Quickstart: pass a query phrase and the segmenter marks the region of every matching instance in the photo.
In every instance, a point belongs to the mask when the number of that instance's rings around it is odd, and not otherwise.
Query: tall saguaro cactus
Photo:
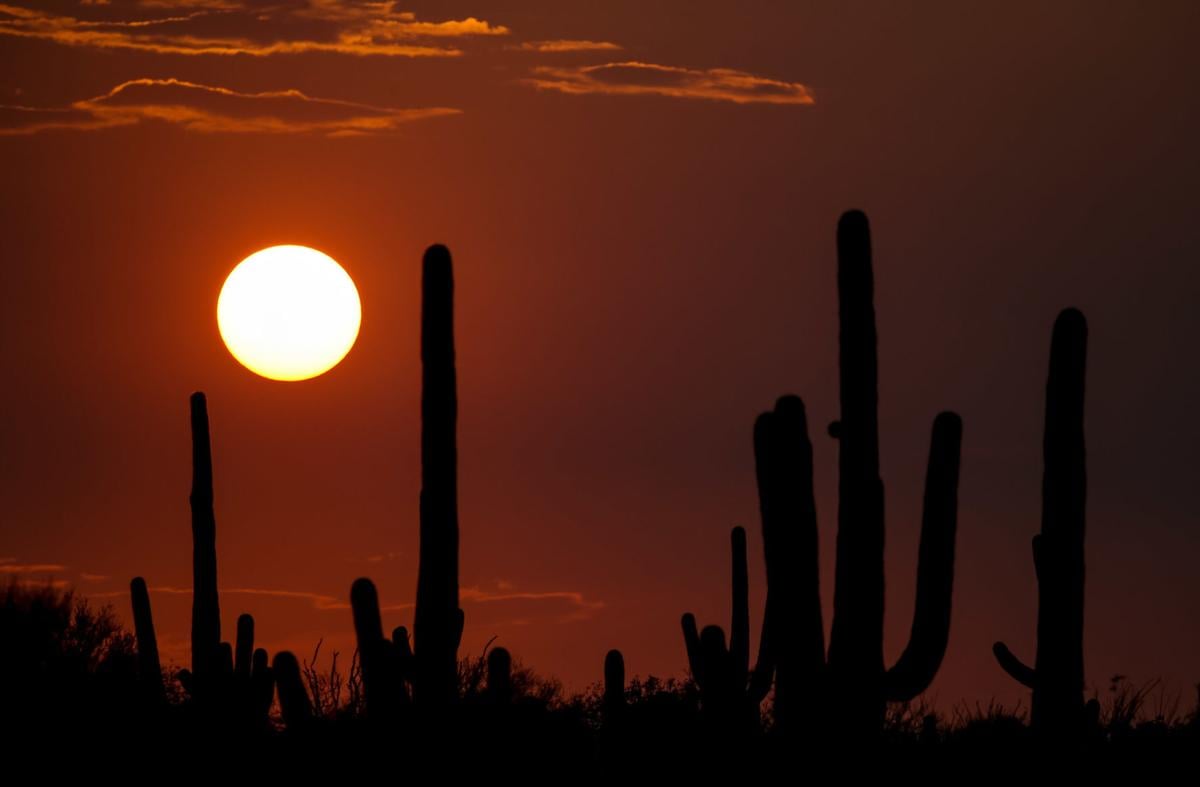
[[[208,415],[205,393],[195,392],[190,400],[192,443],[192,488],[190,498],[193,544],[193,599],[191,629],[192,674],[202,678],[215,670],[220,648],[220,617],[217,584],[217,566],[212,464]]]
[[[1083,638],[1085,565],[1084,558],[1086,484],[1084,429],[1084,407],[1087,325],[1082,312],[1068,308],[1058,315],[1053,330],[1047,387],[1043,447],[1044,462],[1041,532],[1031,540],[1038,587],[1038,615],[1035,665],[1032,669],[1017,659],[1003,642],[997,642],[993,649],[1000,666],[1016,680],[1032,690],[1032,725],[1038,732],[1055,737],[1076,737],[1083,732],[1085,719]]]
[[[193,600],[191,630],[192,670],[180,670],[179,677],[185,689],[205,712],[215,718],[230,717],[247,728],[261,727],[266,721],[274,689],[274,682],[265,649],[254,650],[254,620],[249,614],[243,614],[238,618],[235,645],[222,641],[217,581],[216,530],[215,525],[211,444],[206,397],[201,391],[190,397],[193,479],[190,497],[193,541]]]
[[[777,671],[775,713],[781,728],[796,730],[808,719],[833,724],[837,733],[858,737],[879,730],[887,701],[908,701],[927,689],[943,659],[949,636],[962,421],[955,413],[941,412],[934,420],[925,489],[915,610],[909,643],[894,667],[885,670],[883,659],[884,585],[884,492],[879,470],[877,348],[869,226],[865,215],[854,210],[843,215],[838,226],[841,418],[828,429],[839,442],[839,500],[833,623],[826,657],[819,590],[817,522],[812,481],[812,450],[803,402],[793,395],[780,398],[773,412],[761,414],[755,425],[755,450],[766,560],[772,648]],[[805,707],[814,697],[826,711],[819,720]]]
[[[457,695],[457,650],[462,634],[463,614],[459,606],[458,569],[457,453],[456,442],[457,403],[453,311],[453,280],[451,255],[445,246],[433,245],[424,252],[421,349],[423,367],[421,456],[422,460],[422,484],[420,496],[420,541],[418,579],[413,633],[415,666],[414,701],[425,707],[450,704]]]

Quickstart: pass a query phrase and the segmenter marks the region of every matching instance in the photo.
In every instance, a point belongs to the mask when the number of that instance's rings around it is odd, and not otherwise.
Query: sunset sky
[[[681,675],[686,665],[679,614],[729,626],[728,529],[740,523],[750,532],[753,629],[758,630],[764,584],[750,433],[755,416],[785,392],[804,397],[813,426],[826,626],[830,625],[837,449],[822,427],[837,416],[836,218],[849,207],[866,210],[874,232],[883,474],[887,492],[887,660],[899,655],[910,628],[922,486],[933,415],[952,408],[965,420],[951,646],[931,692],[939,704],[1028,698],[992,661],[996,638],[1033,661],[1037,594],[1029,539],[1039,529],[1043,401],[1052,319],[1063,306],[1079,306],[1089,318],[1088,396],[1087,679],[1102,693],[1116,672],[1140,681],[1160,677],[1190,705],[1200,668],[1200,522],[1198,516],[1200,231],[1200,6],[1193,2],[767,2],[649,1],[402,2],[213,0],[0,1],[0,363],[0,578],[56,578],[128,616],[128,579],[147,577],[165,657],[186,662],[191,579],[189,393],[207,391],[212,422],[222,617],[229,636],[240,611],[255,614],[261,645],[309,654],[320,638],[348,658],[354,644],[347,594],[356,576],[376,580],[389,626],[411,623],[417,564],[420,256],[429,243],[447,243],[456,264],[463,652],[477,654],[492,636],[524,662],[579,689],[600,678],[606,649],[623,649],[629,674]],[[223,347],[215,301],[226,275],[248,253],[280,243],[311,245],[341,262],[362,295],[362,334],[340,366],[305,383],[270,382],[247,371]]]

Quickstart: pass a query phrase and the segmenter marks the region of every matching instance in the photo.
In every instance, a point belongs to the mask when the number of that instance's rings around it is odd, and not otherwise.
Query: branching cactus
[[[1031,726],[1041,734],[1056,738],[1079,738],[1098,711],[1098,705],[1090,707],[1084,703],[1083,611],[1085,570],[1084,557],[1086,482],[1084,431],[1084,404],[1087,328],[1083,314],[1074,308],[1060,312],[1053,329],[1047,387],[1043,447],[1044,462],[1041,531],[1031,542],[1038,587],[1037,647],[1034,668],[1024,664],[1000,641],[992,648],[1001,667],[1013,678],[1033,691]]]
[[[448,248],[436,244],[425,251],[423,263],[423,286],[421,352],[423,368],[422,389],[422,484],[420,496],[420,547],[414,630],[415,679],[413,687],[414,701],[424,707],[445,707],[457,698],[457,651],[463,630],[463,613],[459,606],[458,569],[457,452],[456,445],[457,402],[453,313],[453,285],[452,262]]]
[[[266,650],[254,650],[254,620],[246,613],[238,618],[235,648],[221,641],[217,569],[212,462],[209,421],[205,394],[197,391],[190,399],[192,438],[193,480],[190,498],[193,539],[193,603],[191,633],[192,669],[179,672],[180,682],[201,711],[219,721],[228,721],[244,729],[260,728],[266,724],[274,690],[274,681]]]
[[[776,667],[775,717],[781,731],[815,733],[815,726],[853,739],[878,733],[888,701],[910,701],[930,686],[945,654],[950,622],[961,434],[961,421],[955,413],[943,412],[934,419],[925,490],[914,616],[909,643],[894,667],[886,670],[883,661],[884,583],[884,493],[880,475],[877,405],[877,348],[869,226],[865,215],[855,211],[844,214],[838,225],[838,260],[841,418],[828,430],[839,442],[839,500],[833,623],[826,655],[819,586],[817,522],[813,490],[812,455],[804,405],[798,397],[786,396],[755,422],[754,439],[768,585],[771,650]],[[812,713],[814,702],[825,712]]]
[[[367,716],[376,720],[392,720],[409,701],[409,688],[413,675],[413,655],[410,649],[407,632],[404,627],[396,628],[390,641],[384,637],[381,616],[376,588],[369,579],[361,578],[353,583],[351,590],[351,603],[362,669]]]
[[[711,624],[698,633],[695,617],[690,613],[684,613],[681,621],[690,670],[693,678],[700,689],[702,707],[709,718],[731,728],[754,729],[760,722],[759,707],[769,690],[773,671],[768,643],[768,629],[765,618],[755,668],[750,670],[750,625],[746,535],[743,528],[735,527],[731,533],[732,573],[732,605],[730,637],[727,648],[724,630]]]
[[[456,368],[453,323],[453,275],[450,251],[440,244],[429,247],[423,257],[421,351],[422,366],[421,437],[422,481],[419,508],[419,560],[412,651],[405,628],[396,628],[391,642],[384,637],[376,588],[369,579],[359,578],[352,587],[351,598],[362,664],[368,714],[377,719],[394,717],[410,698],[415,705],[426,710],[444,709],[458,698],[458,671],[457,652],[463,631],[463,613],[459,606],[458,567],[457,454],[456,440],[457,420]]]

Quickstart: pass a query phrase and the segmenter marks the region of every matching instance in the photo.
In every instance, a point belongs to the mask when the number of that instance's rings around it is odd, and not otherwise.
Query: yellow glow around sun
[[[235,358],[254,373],[275,380],[293,381],[314,378],[338,364],[350,350],[358,336],[361,320],[361,304],[356,287],[346,271],[332,258],[311,248],[292,244],[266,248],[245,258],[227,277],[217,303],[217,320],[222,339]]]

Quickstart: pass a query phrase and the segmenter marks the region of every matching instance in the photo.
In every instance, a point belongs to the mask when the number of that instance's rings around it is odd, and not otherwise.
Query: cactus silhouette
[[[926,479],[914,616],[909,643],[894,666],[885,670],[883,659],[884,571],[884,495],[879,469],[876,334],[869,227],[865,214],[852,210],[841,217],[837,232],[840,341],[840,420],[830,425],[829,434],[839,441],[839,497],[833,622],[826,656],[819,589],[817,524],[812,477],[812,450],[803,402],[796,396],[781,397],[773,411],[761,414],[755,423],[754,440],[768,586],[768,629],[775,668],[775,718],[781,730],[816,732],[814,725],[851,738],[877,734],[888,701],[908,701],[928,688],[942,661],[948,641],[951,606],[961,432],[961,421],[955,413],[941,412],[934,420]],[[818,715],[811,712],[814,701],[825,710]]]
[[[302,679],[299,663],[294,654],[288,651],[280,651],[275,655],[272,667],[278,691],[281,715],[289,732],[303,731],[313,720],[313,709]]]
[[[147,584],[143,577],[135,577],[130,584],[130,591],[137,647],[137,669],[139,682],[142,686],[148,700],[155,703],[165,702],[166,697]]]
[[[759,723],[759,707],[770,689],[773,668],[771,661],[765,617],[755,669],[750,670],[750,633],[746,534],[742,527],[734,527],[731,534],[732,574],[732,607],[729,643],[727,648],[724,631],[718,626],[711,624],[698,633],[695,617],[690,613],[684,613],[681,621],[688,660],[693,679],[700,689],[702,707],[709,717],[731,728],[754,729]]]
[[[193,543],[193,599],[191,629],[191,655],[193,675],[202,680],[216,671],[220,648],[220,618],[217,582],[216,533],[214,506],[212,463],[208,412],[205,393],[197,392],[191,395],[190,405],[192,440],[192,488],[190,497]]]
[[[420,539],[418,581],[413,631],[414,666],[413,699],[419,705],[427,707],[445,706],[457,698],[457,651],[463,630],[463,613],[459,606],[456,418],[457,412],[455,356],[453,324],[453,280],[451,255],[447,247],[435,244],[426,250],[423,261],[421,353],[423,367],[422,388],[422,484],[420,496]]]
[[[211,442],[206,396],[197,391],[190,398],[192,441],[193,479],[190,501],[193,539],[193,602],[191,628],[192,670],[180,670],[179,680],[201,711],[219,722],[231,722],[244,728],[263,727],[266,723],[274,690],[274,680],[265,650],[254,650],[254,619],[245,613],[238,618],[235,647],[221,641],[217,567]]]
[[[507,649],[502,647],[498,647],[489,651],[487,660],[486,700],[493,705],[506,705],[511,703],[513,699],[512,664],[511,655]]]
[[[351,590],[351,603],[358,646],[361,661],[367,714],[371,719],[392,719],[409,701],[408,685],[412,679],[413,656],[409,646],[407,631],[403,626],[395,630],[391,642],[384,637],[377,592],[373,583],[368,578],[360,578],[353,583]]]
[[[1087,333],[1086,319],[1080,311],[1068,308],[1059,314],[1053,328],[1045,406],[1041,532],[1031,540],[1038,587],[1037,645],[1034,668],[1024,664],[1000,641],[992,648],[1001,667],[1016,680],[1033,691],[1031,725],[1039,733],[1055,737],[1079,737],[1098,712],[1098,705],[1090,708],[1084,703],[1083,615],[1085,570],[1084,557],[1086,481],[1084,430],[1084,404]]]
[[[622,653],[616,649],[612,649],[606,655],[604,665],[604,684],[602,705],[605,723],[610,724],[618,721],[625,707],[625,666]]]

